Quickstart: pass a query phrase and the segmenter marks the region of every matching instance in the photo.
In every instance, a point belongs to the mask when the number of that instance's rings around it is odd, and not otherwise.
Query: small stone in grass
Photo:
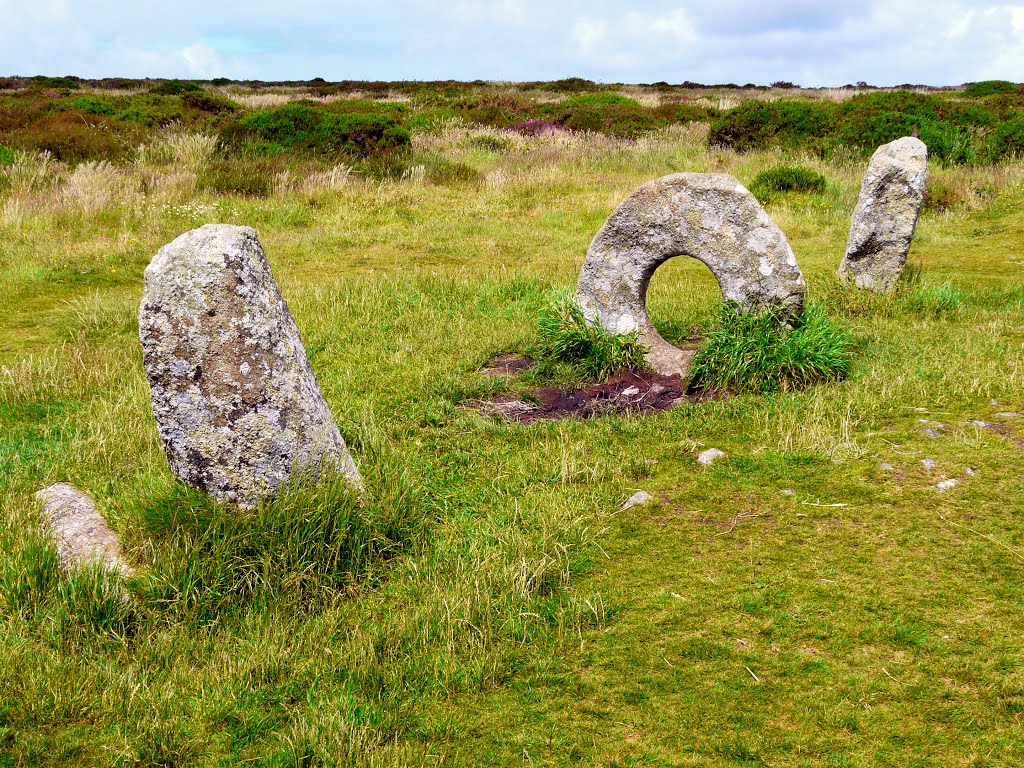
[[[969,420],[968,423],[980,428],[984,429],[991,428],[994,424],[981,420]]]
[[[925,459],[921,461],[924,466],[929,471],[934,467],[936,462],[931,459]]]
[[[704,466],[710,465],[717,460],[725,457],[726,453],[716,448],[711,448],[700,453],[697,459],[698,463]]]
[[[954,487],[959,484],[960,480],[953,478],[941,482],[937,484],[936,488],[940,492],[944,492]]]
[[[795,492],[796,493],[794,489],[783,489],[779,492],[785,496],[795,496]]]
[[[41,519],[59,557],[62,570],[68,572],[95,563],[108,571],[122,575],[130,575],[132,570],[123,559],[118,538],[109,527],[89,496],[68,484],[58,483],[37,492],[36,496],[43,506]]]
[[[884,471],[893,471],[894,467],[891,463],[887,462],[882,462],[880,465],[880,469]]]
[[[1017,418],[1020,414],[1016,412],[999,412],[995,415],[1002,418]]]
[[[622,512],[636,506],[644,505],[652,501],[654,497],[649,493],[645,491],[639,491],[633,495],[621,506]]]
[[[929,437],[935,438],[939,437],[939,433],[935,430],[930,428],[924,429],[924,434]]]

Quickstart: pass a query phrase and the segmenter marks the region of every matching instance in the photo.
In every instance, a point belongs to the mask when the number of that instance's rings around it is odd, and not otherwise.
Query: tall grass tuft
[[[807,308],[803,315],[787,324],[779,311],[771,310],[759,313],[744,312],[732,304],[725,304],[696,352],[692,365],[693,385],[702,388],[721,388],[762,394],[800,389],[821,382],[842,380],[852,368],[854,341],[849,332],[829,319],[821,308],[813,305]]]
[[[581,308],[572,296],[559,293],[541,309],[538,320],[539,346],[532,352],[541,364],[564,364],[586,377],[602,380],[625,370],[640,370],[644,368],[646,350],[636,333],[624,334],[612,334],[599,325],[588,323]]]

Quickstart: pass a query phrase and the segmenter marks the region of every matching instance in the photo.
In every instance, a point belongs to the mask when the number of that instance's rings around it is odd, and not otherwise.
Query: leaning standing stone
[[[57,552],[63,570],[70,571],[96,562],[108,571],[122,575],[129,575],[132,569],[124,563],[116,535],[110,530],[89,496],[69,485],[60,482],[37,492],[36,497],[43,505],[41,517],[44,526]]]
[[[840,276],[854,282],[859,287],[884,292],[892,290],[904,268],[926,189],[927,169],[927,146],[917,138],[905,137],[880,147],[872,156],[853,217],[845,255],[839,269]]]
[[[160,250],[147,268],[139,321],[143,358],[159,433],[173,470],[183,481],[220,499],[251,508],[294,473],[317,473],[326,465],[341,471],[360,490],[361,478],[317,385],[296,326],[281,295],[254,229],[228,225],[207,225],[182,235]]]

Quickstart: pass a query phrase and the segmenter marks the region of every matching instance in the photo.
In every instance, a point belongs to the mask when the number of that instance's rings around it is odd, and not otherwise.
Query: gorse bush
[[[745,312],[729,303],[723,305],[711,328],[706,333],[692,361],[692,386],[699,388],[723,388],[742,392],[765,393],[796,390],[821,382],[842,380],[850,372],[853,359],[853,338],[849,332],[829,319],[820,307],[812,305],[800,316],[787,323],[779,310],[772,309],[760,312]]]
[[[1024,117],[1020,117],[1002,124],[993,131],[990,141],[990,153],[993,160],[998,161],[1014,157],[1024,157]]]
[[[1014,94],[1020,92],[1023,86],[1019,84],[1002,80],[989,80],[972,83],[966,86],[961,93],[966,97],[980,98],[1002,94]]]
[[[825,192],[827,185],[827,180],[823,175],[814,170],[800,167],[784,166],[776,166],[759,173],[750,184],[749,191],[762,203],[767,203],[779,195],[791,192],[820,194]]]
[[[245,116],[238,123],[242,133],[236,133],[232,138],[241,140],[257,151],[266,154],[278,154],[287,150],[297,150],[316,154],[370,156],[407,148],[411,142],[409,132],[392,118],[377,114],[350,113],[336,114],[308,104],[289,104],[278,108],[259,112]]]
[[[632,99],[613,93],[598,93],[576,96],[550,107],[550,115],[557,123],[570,130],[602,133],[622,138],[632,138],[665,126],[670,122]]]
[[[881,145],[915,132],[928,145],[930,154],[951,163],[969,162],[986,155],[987,147],[979,136],[999,124],[1000,117],[987,109],[961,104],[931,95],[897,91],[865,94],[842,103],[786,101],[767,102],[751,101],[730,110],[711,126],[708,139],[710,144],[728,146],[741,151],[774,147],[791,148],[810,148],[825,156],[842,145],[869,152]]]
[[[17,158],[17,153],[13,150],[0,144],[0,165],[10,165],[14,164]]]
[[[538,321],[539,346],[531,351],[541,364],[564,364],[585,377],[602,380],[625,370],[642,370],[645,366],[645,349],[637,334],[612,334],[600,326],[588,324],[581,308],[571,295],[559,294],[552,298],[541,310]]]

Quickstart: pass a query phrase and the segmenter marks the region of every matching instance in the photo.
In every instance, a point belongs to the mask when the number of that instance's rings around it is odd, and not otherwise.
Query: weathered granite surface
[[[157,427],[173,471],[185,482],[223,500],[251,507],[295,473],[317,473],[328,465],[344,473],[356,488],[362,488],[359,472],[322,396],[294,322],[281,295],[254,229],[228,225],[207,225],[184,234],[159,250],[145,272],[145,288],[140,310],[140,339]]]
[[[679,173],[652,180],[633,192],[611,215],[592,241],[579,279],[576,297],[588,320],[616,333],[638,332],[648,349],[647,362],[654,371],[666,375],[686,375],[694,351],[677,349],[662,338],[649,319],[646,308],[646,296],[650,279],[659,266],[674,256],[687,255],[702,261],[716,277],[724,298],[751,312],[774,306],[793,316],[803,312],[804,281],[795,257],[785,237],[757,201],[734,177],[723,174]]]
[[[915,137],[904,137],[878,148],[871,158],[853,216],[845,255],[839,269],[840,276],[853,282],[859,287],[886,293],[894,288],[905,266],[920,210],[925,197],[927,174],[927,146]]]
[[[133,570],[123,561],[118,538],[110,529],[89,496],[69,485],[60,483],[48,487],[37,492],[36,497],[42,504],[41,520],[58,554],[62,569],[70,571],[92,563],[98,563],[108,570],[121,575],[129,575]]]

